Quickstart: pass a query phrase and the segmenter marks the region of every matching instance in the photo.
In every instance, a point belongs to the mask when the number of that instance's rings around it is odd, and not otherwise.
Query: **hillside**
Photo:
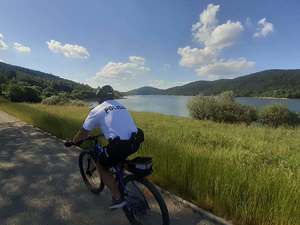
[[[75,99],[91,99],[95,98],[95,89],[86,84],[82,84],[69,80],[50,74],[21,67],[8,64],[0,62],[0,93],[8,98],[13,101],[21,101],[38,102],[45,98],[55,95],[60,95],[68,98]],[[120,92],[115,91],[115,97],[120,99],[121,95]]]
[[[164,94],[165,90],[156,88],[154,87],[144,86],[146,87],[143,87],[129,91],[130,92],[123,92],[123,94],[132,95],[159,95]]]
[[[69,96],[69,97],[81,99],[94,97],[95,90],[89,86],[75,82],[70,80],[64,79],[54,75],[21,67],[8,64],[0,62],[0,93],[4,94],[12,88],[14,88],[15,93],[21,90],[20,88],[24,88],[32,94],[38,95],[42,98],[60,94],[64,93],[64,94]],[[35,98],[36,101],[40,98]]]
[[[195,95],[199,94],[208,95],[213,95],[218,94],[224,91],[232,90],[237,96],[248,97],[273,97],[296,98],[300,98],[300,69],[296,70],[267,70],[232,79],[224,79],[213,81],[198,81],[189,83],[182,86],[179,86],[166,89],[159,89],[151,87],[144,87],[130,91],[124,94],[131,95],[155,95],[159,94],[168,95]]]

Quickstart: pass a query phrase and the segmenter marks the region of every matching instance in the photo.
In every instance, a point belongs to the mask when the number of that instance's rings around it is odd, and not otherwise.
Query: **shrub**
[[[87,105],[84,101],[78,100],[72,100],[67,104],[75,106],[86,106]]]
[[[190,114],[193,118],[204,120],[211,120],[219,122],[228,122],[232,123],[239,122],[243,122],[249,124],[257,119],[257,114],[255,109],[249,106],[245,106],[235,102],[234,97],[232,92],[226,92],[216,96],[196,96],[191,99],[188,103],[188,107]]]
[[[53,95],[53,96],[46,98],[42,101],[42,104],[49,105],[67,105],[65,104],[76,106],[84,106],[88,105],[83,101],[79,100],[71,100],[67,97],[64,95]]]
[[[247,124],[249,124],[254,121],[257,120],[257,114],[255,109],[249,106],[242,105],[238,103],[226,103],[218,102],[215,106],[215,110],[214,117],[211,119],[218,122],[228,122],[232,123],[239,122],[243,122]]]
[[[61,105],[65,104],[69,102],[69,99],[64,96],[53,95],[53,96],[43,99],[42,104],[51,105]]]
[[[30,102],[40,102],[41,100],[40,94],[41,94],[40,90],[36,87],[32,86],[25,86],[23,89],[23,101]]]
[[[18,85],[9,85],[7,88],[6,93],[6,97],[12,101],[15,102],[19,102],[23,101],[23,88]]]
[[[188,102],[187,106],[190,114],[193,118],[203,120],[211,119],[212,118],[214,113],[215,107],[217,103],[215,98],[210,96],[195,96]]]
[[[227,103],[235,103],[235,99],[233,98],[235,98],[234,93],[233,91],[226,91],[224,92],[223,92],[220,94],[214,97],[220,102]]]
[[[10,84],[6,89],[5,96],[13,102],[40,102],[41,100],[40,96],[40,92],[36,87],[32,86],[23,86],[19,84]]]
[[[45,88],[42,93],[43,97],[50,97],[57,94],[57,92],[54,88],[50,86],[50,87]]]
[[[285,126],[295,126],[299,124],[300,122],[299,115],[296,113],[289,111],[287,107],[283,105],[272,105],[265,107],[259,114],[259,120],[262,124],[274,127]]]
[[[90,91],[86,90],[81,90],[75,89],[70,93],[70,97],[74,99],[86,99],[93,98],[97,97],[95,95],[95,91],[93,90]]]

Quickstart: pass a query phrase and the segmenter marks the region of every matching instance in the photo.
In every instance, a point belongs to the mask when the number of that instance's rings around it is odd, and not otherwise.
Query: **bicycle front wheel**
[[[79,160],[79,166],[82,177],[84,182],[91,192],[95,194],[99,194],[104,188],[104,183],[101,178],[101,176],[97,168],[97,166],[91,152],[87,151],[84,151],[80,153]]]
[[[124,209],[125,214],[132,225],[169,225],[169,215],[167,207],[161,195],[155,186],[145,178],[138,178],[134,175],[130,175],[125,178],[124,196],[127,202],[127,206]]]

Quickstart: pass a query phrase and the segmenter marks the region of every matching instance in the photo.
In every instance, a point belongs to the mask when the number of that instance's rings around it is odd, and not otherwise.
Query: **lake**
[[[137,95],[135,96],[127,96],[123,99],[117,100],[126,106],[129,110],[136,111],[152,112],[156,112],[169,115],[173,115],[187,117],[190,115],[186,106],[188,100],[192,97],[188,96],[180,96],[158,95]],[[264,107],[264,106],[272,104],[282,104],[286,105],[291,110],[296,112],[300,112],[300,99],[278,99],[260,98],[256,98],[240,97],[235,100],[242,104],[254,106],[258,108]]]

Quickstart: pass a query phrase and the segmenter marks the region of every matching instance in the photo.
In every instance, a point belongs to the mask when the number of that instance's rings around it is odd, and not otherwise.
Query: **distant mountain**
[[[300,98],[300,69],[295,70],[267,70],[232,79],[224,79],[213,81],[198,81],[189,83],[182,86],[178,86],[166,89],[159,89],[152,87],[144,87],[126,92],[125,95],[184,95],[191,96],[200,94],[205,95],[213,95],[221,93],[221,92],[230,90],[234,92],[236,96],[245,97],[270,97],[293,98]]]
[[[164,92],[165,90],[152,87],[146,86],[144,87],[143,87],[129,91],[130,92],[123,92],[123,94],[132,95],[159,95],[164,94]]]

